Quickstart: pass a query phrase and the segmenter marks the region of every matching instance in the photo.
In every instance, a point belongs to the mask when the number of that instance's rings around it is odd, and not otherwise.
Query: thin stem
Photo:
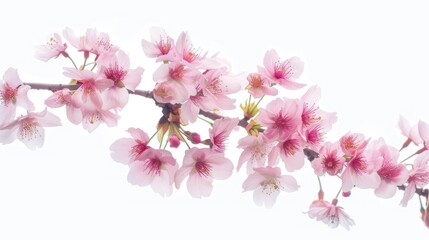
[[[162,134],[159,146],[159,149],[161,149],[163,140],[165,135],[165,134],[166,133]],[[167,143],[167,140],[166,141]]]
[[[342,187],[341,186],[337,194],[336,195],[335,199],[338,199],[339,195],[342,191]]]
[[[95,61],[94,64],[92,68],[91,67],[91,71],[93,71],[97,65],[97,63]]]
[[[85,57],[84,60],[84,62],[81,68],[83,68],[79,70],[84,70],[86,66],[86,63],[88,58]]]
[[[148,145],[149,143],[160,130],[162,128],[159,128],[149,139],[147,143]]]
[[[317,176],[319,187],[320,191],[323,191],[321,181],[319,176]]]
[[[402,163],[414,156],[421,153],[426,150],[426,147],[424,147],[420,149],[411,155],[400,162],[401,163]]]
[[[169,141],[165,141],[165,143],[163,149],[164,150],[165,150],[168,142]]]
[[[75,69],[78,69],[77,66],[74,61],[70,56],[66,57],[69,58],[73,65],[74,65]]]
[[[251,112],[255,109],[256,109],[260,102],[261,102],[265,95],[263,95],[258,101],[256,104],[249,112]]]

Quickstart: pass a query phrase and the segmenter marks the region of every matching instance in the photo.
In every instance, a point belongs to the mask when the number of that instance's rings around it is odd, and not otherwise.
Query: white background
[[[428,121],[429,13],[424,1],[377,1],[265,1],[259,4],[243,1],[239,3],[216,1],[139,1],[101,1],[97,4],[86,1],[3,1],[0,17],[0,74],[10,67],[18,68],[22,80],[31,82],[68,83],[62,75],[62,66],[71,66],[65,58],[45,63],[34,59],[34,47],[45,42],[51,33],[60,32],[67,26],[80,33],[90,26],[109,33],[113,43],[123,48],[130,55],[132,67],[142,66],[146,69],[140,89],[150,89],[153,85],[151,74],[156,65],[144,57],[140,44],[142,38],[148,39],[150,26],[162,26],[176,39],[182,30],[189,32],[195,45],[229,59],[235,72],[254,72],[267,49],[275,48],[282,58],[300,56],[305,63],[305,72],[299,80],[310,85],[318,84],[322,89],[321,108],[338,113],[338,122],[328,136],[333,141],[348,131],[361,132],[375,139],[383,135],[389,144],[398,147],[404,142],[395,125],[400,113],[414,122],[420,119]],[[125,130],[129,127],[139,127],[151,134],[161,112],[147,100],[133,96],[116,128],[101,127],[91,134],[67,122],[63,109],[53,111],[62,118],[64,127],[48,129],[44,148],[30,152],[19,142],[0,146],[0,239],[223,239],[228,238],[275,239],[361,239],[365,237],[389,239],[425,239],[429,235],[421,220],[417,198],[412,199],[407,208],[399,207],[402,191],[390,200],[377,199],[372,191],[355,190],[349,199],[340,198],[339,202],[357,223],[350,232],[342,228],[332,229],[322,223],[313,220],[303,213],[317,196],[317,182],[308,163],[301,171],[294,173],[302,188],[299,192],[280,195],[274,209],[258,208],[253,202],[251,193],[242,193],[241,184],[245,177],[244,173],[234,174],[228,181],[216,182],[211,197],[201,200],[191,198],[184,187],[168,198],[160,197],[149,188],[134,187],[126,182],[127,167],[114,162],[109,155],[109,145],[118,138],[126,136]],[[244,132],[234,132],[227,156],[236,163],[240,151],[235,151],[236,141]],[[44,108],[42,103],[49,93],[33,91],[30,95],[40,111]],[[327,199],[333,198],[339,186],[339,181],[325,181]],[[306,89],[291,94],[299,97]],[[237,117],[238,111],[225,114]],[[291,96],[289,91],[283,91],[284,96]]]

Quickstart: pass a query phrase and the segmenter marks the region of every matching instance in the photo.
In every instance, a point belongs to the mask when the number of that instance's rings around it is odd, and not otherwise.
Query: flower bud
[[[345,197],[350,197],[351,193],[351,191],[347,191],[349,192],[342,192],[342,196]]]
[[[180,143],[180,140],[177,136],[173,135],[169,138],[170,147],[175,148],[179,147]]]
[[[194,144],[199,144],[201,141],[200,135],[197,133],[191,133],[191,142]]]

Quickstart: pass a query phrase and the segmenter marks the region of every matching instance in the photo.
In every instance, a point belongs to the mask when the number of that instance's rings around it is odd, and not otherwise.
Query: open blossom
[[[247,136],[239,140],[238,144],[238,148],[244,149],[239,158],[237,166],[237,171],[239,171],[243,164],[247,162],[247,173],[252,173],[254,168],[264,167],[266,162],[268,158],[268,155],[274,146],[274,142],[269,142],[267,138],[262,133],[257,136]]]
[[[276,146],[272,150],[269,154],[268,159],[268,165],[271,166],[277,165],[278,159],[279,157],[284,162],[286,170],[290,172],[301,169],[304,165],[305,161],[305,156],[303,150],[302,141],[301,137],[297,133],[293,133],[293,134],[286,138],[287,139],[282,139],[278,141]]]
[[[224,152],[225,150],[225,142],[228,138],[232,131],[237,125],[240,119],[236,118],[221,118],[223,119],[218,119],[214,121],[213,127],[209,130],[210,139],[212,144],[211,148],[215,151],[218,152]]]
[[[179,62],[182,64],[195,68],[203,67],[208,68],[207,66],[202,66],[206,58],[207,52],[203,54],[202,55],[199,49],[200,48],[195,48],[192,43],[189,36],[186,32],[182,32],[179,36],[174,49],[176,58],[174,61]]]
[[[260,98],[265,95],[269,95],[273,96],[277,95],[278,91],[275,87],[271,87],[271,83],[269,79],[257,73],[252,73],[248,75],[247,80],[249,82],[246,88],[249,92],[254,98]]]
[[[428,164],[429,158],[429,151],[425,151],[418,156],[415,160],[412,168],[409,172],[409,175],[407,181],[408,184],[404,192],[404,195],[401,201],[401,205],[406,208],[408,202],[414,195],[417,187],[424,188],[429,182],[429,168]]]
[[[268,104],[265,109],[261,108],[257,117],[257,121],[261,123],[262,125],[268,127],[265,131],[265,135],[270,139],[275,140],[283,140],[288,138],[291,134],[295,132],[302,123],[301,119],[302,107],[297,100],[284,99],[277,98]]]
[[[150,42],[142,38],[141,44],[144,52],[147,57],[152,58],[157,58],[156,61],[171,61],[175,59],[175,55],[174,46],[175,46],[174,41],[171,37],[167,35],[164,29],[155,27],[150,30],[151,36],[151,42]]]
[[[105,123],[108,127],[112,127],[117,125],[117,122],[120,117],[116,114],[108,110],[100,109],[94,109],[92,110],[88,109],[83,111],[82,112],[82,124],[83,128],[87,130],[90,133],[96,129],[101,123]]]
[[[369,161],[373,161],[375,165],[378,165],[377,173],[380,177],[381,181],[379,186],[374,191],[376,196],[384,198],[390,198],[394,196],[397,190],[397,186],[404,184],[408,178],[408,172],[403,164],[397,163],[397,159],[399,158],[399,151],[395,148],[392,147],[385,144],[384,140],[381,137],[379,140],[372,142],[365,153],[368,157]]]
[[[233,165],[231,161],[223,156],[223,154],[214,151],[210,149],[204,149],[192,148],[185,151],[185,154],[181,168],[177,172],[175,178],[175,184],[177,189],[179,189],[181,184],[186,177],[188,177],[187,184],[187,188],[192,197],[198,198],[207,197],[211,194],[213,188],[212,183],[213,179],[224,180],[228,178],[232,175]]]
[[[381,179],[377,172],[379,168],[379,165],[373,162],[368,160],[364,154],[360,154],[353,157],[346,162],[346,167],[341,176],[342,182],[342,192],[348,192],[354,187],[363,188],[361,189],[371,188],[375,189],[380,185]]]
[[[418,145],[422,143],[422,140],[419,134],[419,130],[418,125],[411,126],[411,125],[407,119],[406,119],[402,116],[400,116],[398,123],[398,127],[400,128],[401,134],[405,136],[407,139],[403,145],[402,148],[403,148],[407,147],[412,141],[415,145]]]
[[[343,209],[342,207],[337,206],[337,199],[334,199],[332,204],[324,200],[319,200],[313,201],[308,212],[309,217],[313,219],[314,217],[317,221],[321,221],[333,228],[335,228],[341,225],[348,230],[350,230],[350,226],[353,226],[355,223]]]
[[[294,81],[302,74],[304,66],[303,62],[297,57],[293,57],[283,61],[281,61],[276,51],[273,49],[268,51],[267,51],[264,57],[264,67],[258,67],[258,71],[261,75],[266,77],[272,81],[272,83],[276,83],[288,89],[292,90],[301,88],[306,85]]]
[[[254,170],[255,172],[249,175],[247,179],[243,183],[243,191],[253,191],[253,198],[255,203],[259,206],[265,205],[266,208],[271,208],[275,203],[280,191],[291,192],[298,190],[299,186],[296,181],[294,177],[289,175],[281,175],[281,170],[277,167],[269,167],[255,168]]]
[[[61,107],[65,105],[66,107],[66,114],[69,121],[76,125],[81,123],[82,119],[82,112],[78,106],[77,105],[77,104],[72,101],[72,93],[70,89],[66,88],[62,89],[55,92],[49,97],[45,100],[45,105],[52,108],[57,108]]]
[[[334,176],[341,173],[344,167],[345,158],[344,160],[343,155],[338,143],[333,143],[327,142],[319,149],[319,157],[313,160],[311,163],[312,166],[316,175],[322,176],[326,173],[332,176]]]
[[[112,159],[120,163],[127,165],[137,160],[143,152],[150,148],[148,145],[149,139],[148,135],[142,130],[138,128],[130,128],[126,131],[131,135],[132,138],[121,138],[117,140],[110,146],[111,154]]]
[[[63,35],[66,40],[74,47],[80,51],[84,52],[86,57],[88,57],[89,56],[89,52],[93,49],[97,41],[97,31],[94,29],[87,29],[85,35],[83,36],[77,36],[73,30],[67,27],[63,31]]]
[[[197,84],[196,89],[196,94],[194,95],[189,97],[189,98],[181,107],[182,111],[181,115],[183,120],[186,122],[190,122],[192,123],[196,121],[199,114],[200,109],[206,111],[211,111],[216,108],[216,106],[214,102],[209,97],[205,96],[199,84]]]
[[[135,69],[130,69],[130,64],[129,57],[124,52],[120,50],[112,57],[112,61],[109,61],[100,67],[100,78],[108,81],[112,81],[113,85],[108,88],[102,93],[104,105],[103,108],[108,109],[115,108],[119,108],[121,109],[127,104],[129,96],[128,90],[135,91],[136,87],[140,84],[142,75],[145,69],[139,67]]]
[[[51,127],[60,126],[61,122],[59,118],[51,113],[45,108],[45,110],[41,112],[29,112],[27,115],[19,117],[15,120],[4,127],[0,128],[0,143],[5,144],[11,143],[17,138],[26,145],[29,149],[34,150],[43,146],[44,142],[44,127]]]
[[[47,43],[43,45],[37,47],[36,58],[45,62],[53,58],[57,58],[60,55],[64,55],[62,56],[68,57],[68,53],[66,52],[67,44],[62,42],[62,39],[60,35],[56,33],[54,33],[49,39]]]
[[[145,151],[139,156],[138,156],[136,161],[130,163],[130,170],[128,176],[128,181],[132,184],[141,186],[145,186],[150,185],[153,190],[158,193],[162,196],[170,196],[173,190],[172,186],[174,182],[174,177],[176,172],[178,168],[178,164],[169,151],[163,150],[159,150],[150,148]]]
[[[27,93],[31,86],[24,85],[19,77],[17,70],[9,67],[3,75],[3,79],[0,83],[0,127],[10,122],[15,118],[16,112],[16,107],[19,106],[26,110],[30,111],[34,110],[34,106],[32,102],[28,99]]]
[[[357,134],[348,132],[347,134],[340,138],[340,146],[345,155],[349,158],[358,155],[364,151],[370,139],[366,140],[365,141],[365,136],[362,134],[357,133]]]

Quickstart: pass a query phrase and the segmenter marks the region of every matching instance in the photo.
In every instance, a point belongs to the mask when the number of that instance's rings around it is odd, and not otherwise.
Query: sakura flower
[[[296,181],[294,177],[289,175],[281,175],[281,170],[277,167],[271,167],[267,167],[257,168],[254,169],[255,172],[249,175],[247,179],[243,183],[243,191],[249,191],[253,190],[253,198],[255,203],[259,206],[265,205],[266,208],[271,208],[275,203],[280,191],[291,192],[298,190],[299,186]]]
[[[238,148],[244,149],[239,158],[237,166],[237,171],[239,171],[243,164],[247,162],[247,173],[252,173],[254,168],[264,167],[266,162],[268,158],[268,155],[274,146],[274,142],[269,142],[267,138],[262,133],[257,136],[247,136],[239,140],[238,144]]]
[[[333,199],[332,204],[322,199],[323,200],[317,200],[312,203],[308,212],[309,217],[313,219],[314,217],[317,221],[321,221],[323,222],[332,228],[335,228],[341,225],[348,230],[350,230],[350,226],[353,226],[355,223],[343,209],[342,207],[337,206],[338,199]]]
[[[206,111],[211,111],[216,108],[216,106],[214,102],[209,97],[205,96],[204,95],[200,85],[196,85],[196,93],[194,96],[190,96],[188,100],[184,104],[183,103],[181,108],[182,110],[181,115],[183,119],[186,123],[190,122],[192,123],[196,121],[199,114],[200,109]]]
[[[130,163],[130,170],[128,176],[128,180],[131,184],[135,185],[144,186],[150,185],[153,190],[158,193],[162,196],[170,196],[173,190],[172,185],[174,182],[174,177],[176,172],[178,168],[178,164],[169,151],[163,150],[157,150],[152,148],[146,150],[138,157],[136,161]]]
[[[218,119],[214,121],[213,127],[209,130],[209,134],[212,145],[211,147],[214,151],[219,152],[224,152],[225,150],[225,142],[234,128],[238,125],[239,119],[237,118],[221,118],[223,119]]]
[[[41,45],[37,47],[36,58],[45,62],[53,58],[57,58],[60,55],[64,55],[62,56],[67,57],[69,56],[67,52],[66,53],[67,44],[62,42],[62,39],[60,35],[56,33],[55,33],[49,38],[48,42],[44,45]]]
[[[34,150],[43,146],[44,142],[44,127],[51,127],[60,126],[61,122],[59,118],[51,113],[45,108],[45,110],[41,112],[29,112],[27,115],[19,117],[15,120],[4,127],[0,128],[0,143],[7,144],[13,142],[16,138],[26,145],[29,149]]]
[[[405,189],[403,199],[402,197],[401,204],[404,207],[408,206],[407,205],[409,200],[413,197],[417,187],[421,187],[422,188],[426,186],[429,182],[429,168],[428,164],[429,158],[429,151],[425,151],[419,155],[415,160],[412,168],[409,172],[409,175],[407,181],[408,184]]]
[[[415,145],[418,145],[422,143],[422,140],[419,134],[418,124],[412,127],[411,126],[409,122],[409,121],[402,116],[400,116],[398,123],[398,128],[399,126],[401,132],[407,139],[403,145],[402,148],[403,148],[407,147],[412,141]]]
[[[63,35],[66,40],[74,47],[80,51],[84,52],[85,56],[85,58],[88,58],[91,51],[94,47],[97,41],[97,31],[94,29],[87,29],[86,34],[83,36],[76,36],[76,35],[73,30],[67,27],[67,28],[63,30]]]
[[[157,83],[153,91],[153,94],[156,101],[162,103],[171,103],[173,104],[178,103],[182,103],[189,99],[189,94],[187,90],[180,83],[173,81],[167,81],[165,82]]]
[[[145,151],[150,148],[148,145],[149,139],[148,135],[142,130],[138,128],[130,128],[126,131],[131,135],[132,138],[121,138],[117,140],[110,146],[111,154],[112,159],[120,163],[127,165],[137,160],[141,155]]]
[[[278,91],[278,90],[273,87],[271,87],[271,84],[269,79],[257,73],[252,73],[248,75],[247,79],[249,83],[247,87],[246,88],[249,92],[254,98],[260,98],[265,95],[269,95],[273,96],[277,95]]]
[[[384,140],[381,137],[379,140],[372,142],[370,146],[368,146],[366,153],[368,157],[369,161],[373,161],[375,165],[379,165],[377,173],[380,177],[381,181],[379,186],[375,190],[375,195],[379,197],[386,198],[390,198],[394,196],[396,192],[397,186],[404,184],[408,178],[408,172],[404,165],[396,162],[399,156],[399,151],[392,147],[385,144]]]
[[[52,108],[57,108],[61,107],[65,105],[66,107],[66,112],[68,120],[74,124],[78,125],[77,124],[81,123],[82,119],[82,113],[80,109],[76,104],[76,103],[72,101],[72,93],[68,88],[64,88],[64,89],[56,91],[56,92],[45,100],[45,105]]]
[[[133,69],[129,69],[130,65],[129,57],[122,51],[120,49],[112,59],[112,61],[108,62],[103,67],[102,65],[100,69],[101,75],[99,78],[114,82],[112,86],[103,91],[103,98],[104,104],[103,108],[108,109],[115,108],[119,108],[121,109],[127,104],[129,96],[128,90],[135,91],[136,87],[140,84],[142,75],[144,71],[144,69],[140,67]]]
[[[213,179],[224,180],[228,178],[232,175],[233,165],[231,161],[223,156],[223,154],[214,151],[210,149],[202,149],[192,148],[185,151],[185,154],[182,166],[177,172],[175,178],[175,185],[178,190],[181,184],[186,177],[188,177],[187,184],[187,188],[192,197],[198,198],[207,197],[211,194],[213,188],[212,183]]]
[[[297,57],[293,57],[288,59],[284,61],[280,61],[280,58],[277,53],[274,49],[271,50],[267,51],[264,57],[264,67],[258,67],[258,71],[262,76],[266,77],[272,81],[272,83],[276,83],[288,89],[292,90],[301,88],[306,85],[294,81],[302,74],[304,66],[303,62]]]
[[[418,131],[424,145],[423,150],[428,150],[429,148],[429,124],[425,123],[427,122],[419,121],[418,124]]]
[[[175,58],[174,41],[171,37],[167,35],[164,29],[160,28],[151,28],[151,42],[145,41],[147,40],[142,39],[141,45],[146,56],[150,58],[157,58],[157,61],[173,61]]]
[[[206,53],[202,55],[199,50],[200,49],[195,49],[192,43],[188,34],[184,32],[182,32],[179,36],[179,37],[176,43],[175,49],[175,53],[176,57],[175,61],[177,61],[184,65],[189,66],[195,68],[201,67],[201,65],[205,59],[207,54],[207,51]]]
[[[269,159],[268,164],[269,166],[273,166],[277,164],[279,155],[285,165],[286,170],[290,172],[301,169],[304,165],[305,161],[305,156],[303,150],[302,144],[302,140],[297,134],[293,134],[285,139],[279,140],[277,144],[272,150],[269,154],[268,159]]]
[[[379,186],[381,181],[380,176],[376,173],[379,169],[379,165],[373,162],[368,160],[366,156],[362,154],[353,157],[346,162],[346,167],[341,176],[342,182],[342,191],[347,192],[351,190],[355,186],[362,189],[371,188],[375,189]]]
[[[34,106],[32,102],[28,99],[27,93],[31,86],[24,85],[19,77],[17,70],[12,68],[8,68],[4,74],[2,82],[0,82],[0,127],[5,124],[9,123],[15,118],[16,112],[16,107],[19,106],[29,111],[34,110]]]
[[[91,110],[87,109],[87,110],[82,111],[82,124],[83,128],[87,130],[90,133],[96,129],[101,123],[105,123],[107,126],[112,127],[117,125],[117,120],[118,122],[119,117],[118,115],[107,110],[101,109],[95,109]]]
[[[332,176],[334,176],[341,173],[344,167],[345,160],[342,156],[343,154],[340,148],[338,143],[333,143],[327,142],[319,149],[319,157],[313,160],[311,163],[312,166],[316,175],[322,176],[326,173]]]
[[[349,158],[358,155],[363,152],[367,145],[370,139],[366,140],[365,141],[365,136],[362,134],[356,134],[348,132],[347,134],[340,138],[340,146],[342,150],[348,159]]]
[[[295,132],[302,123],[301,119],[302,107],[297,100],[293,100],[287,99],[283,100],[278,98],[268,104],[265,109],[261,108],[259,111],[259,115],[256,118],[258,122],[267,127],[265,134],[267,137],[273,140],[283,140],[288,138],[291,134]]]
[[[97,64],[104,65],[108,62],[113,61],[111,60],[115,59],[115,54],[119,49],[118,47],[111,44],[110,42],[110,38],[108,34],[103,32],[100,33],[96,32],[96,37],[97,39],[93,46],[90,52],[96,55],[95,60]]]

